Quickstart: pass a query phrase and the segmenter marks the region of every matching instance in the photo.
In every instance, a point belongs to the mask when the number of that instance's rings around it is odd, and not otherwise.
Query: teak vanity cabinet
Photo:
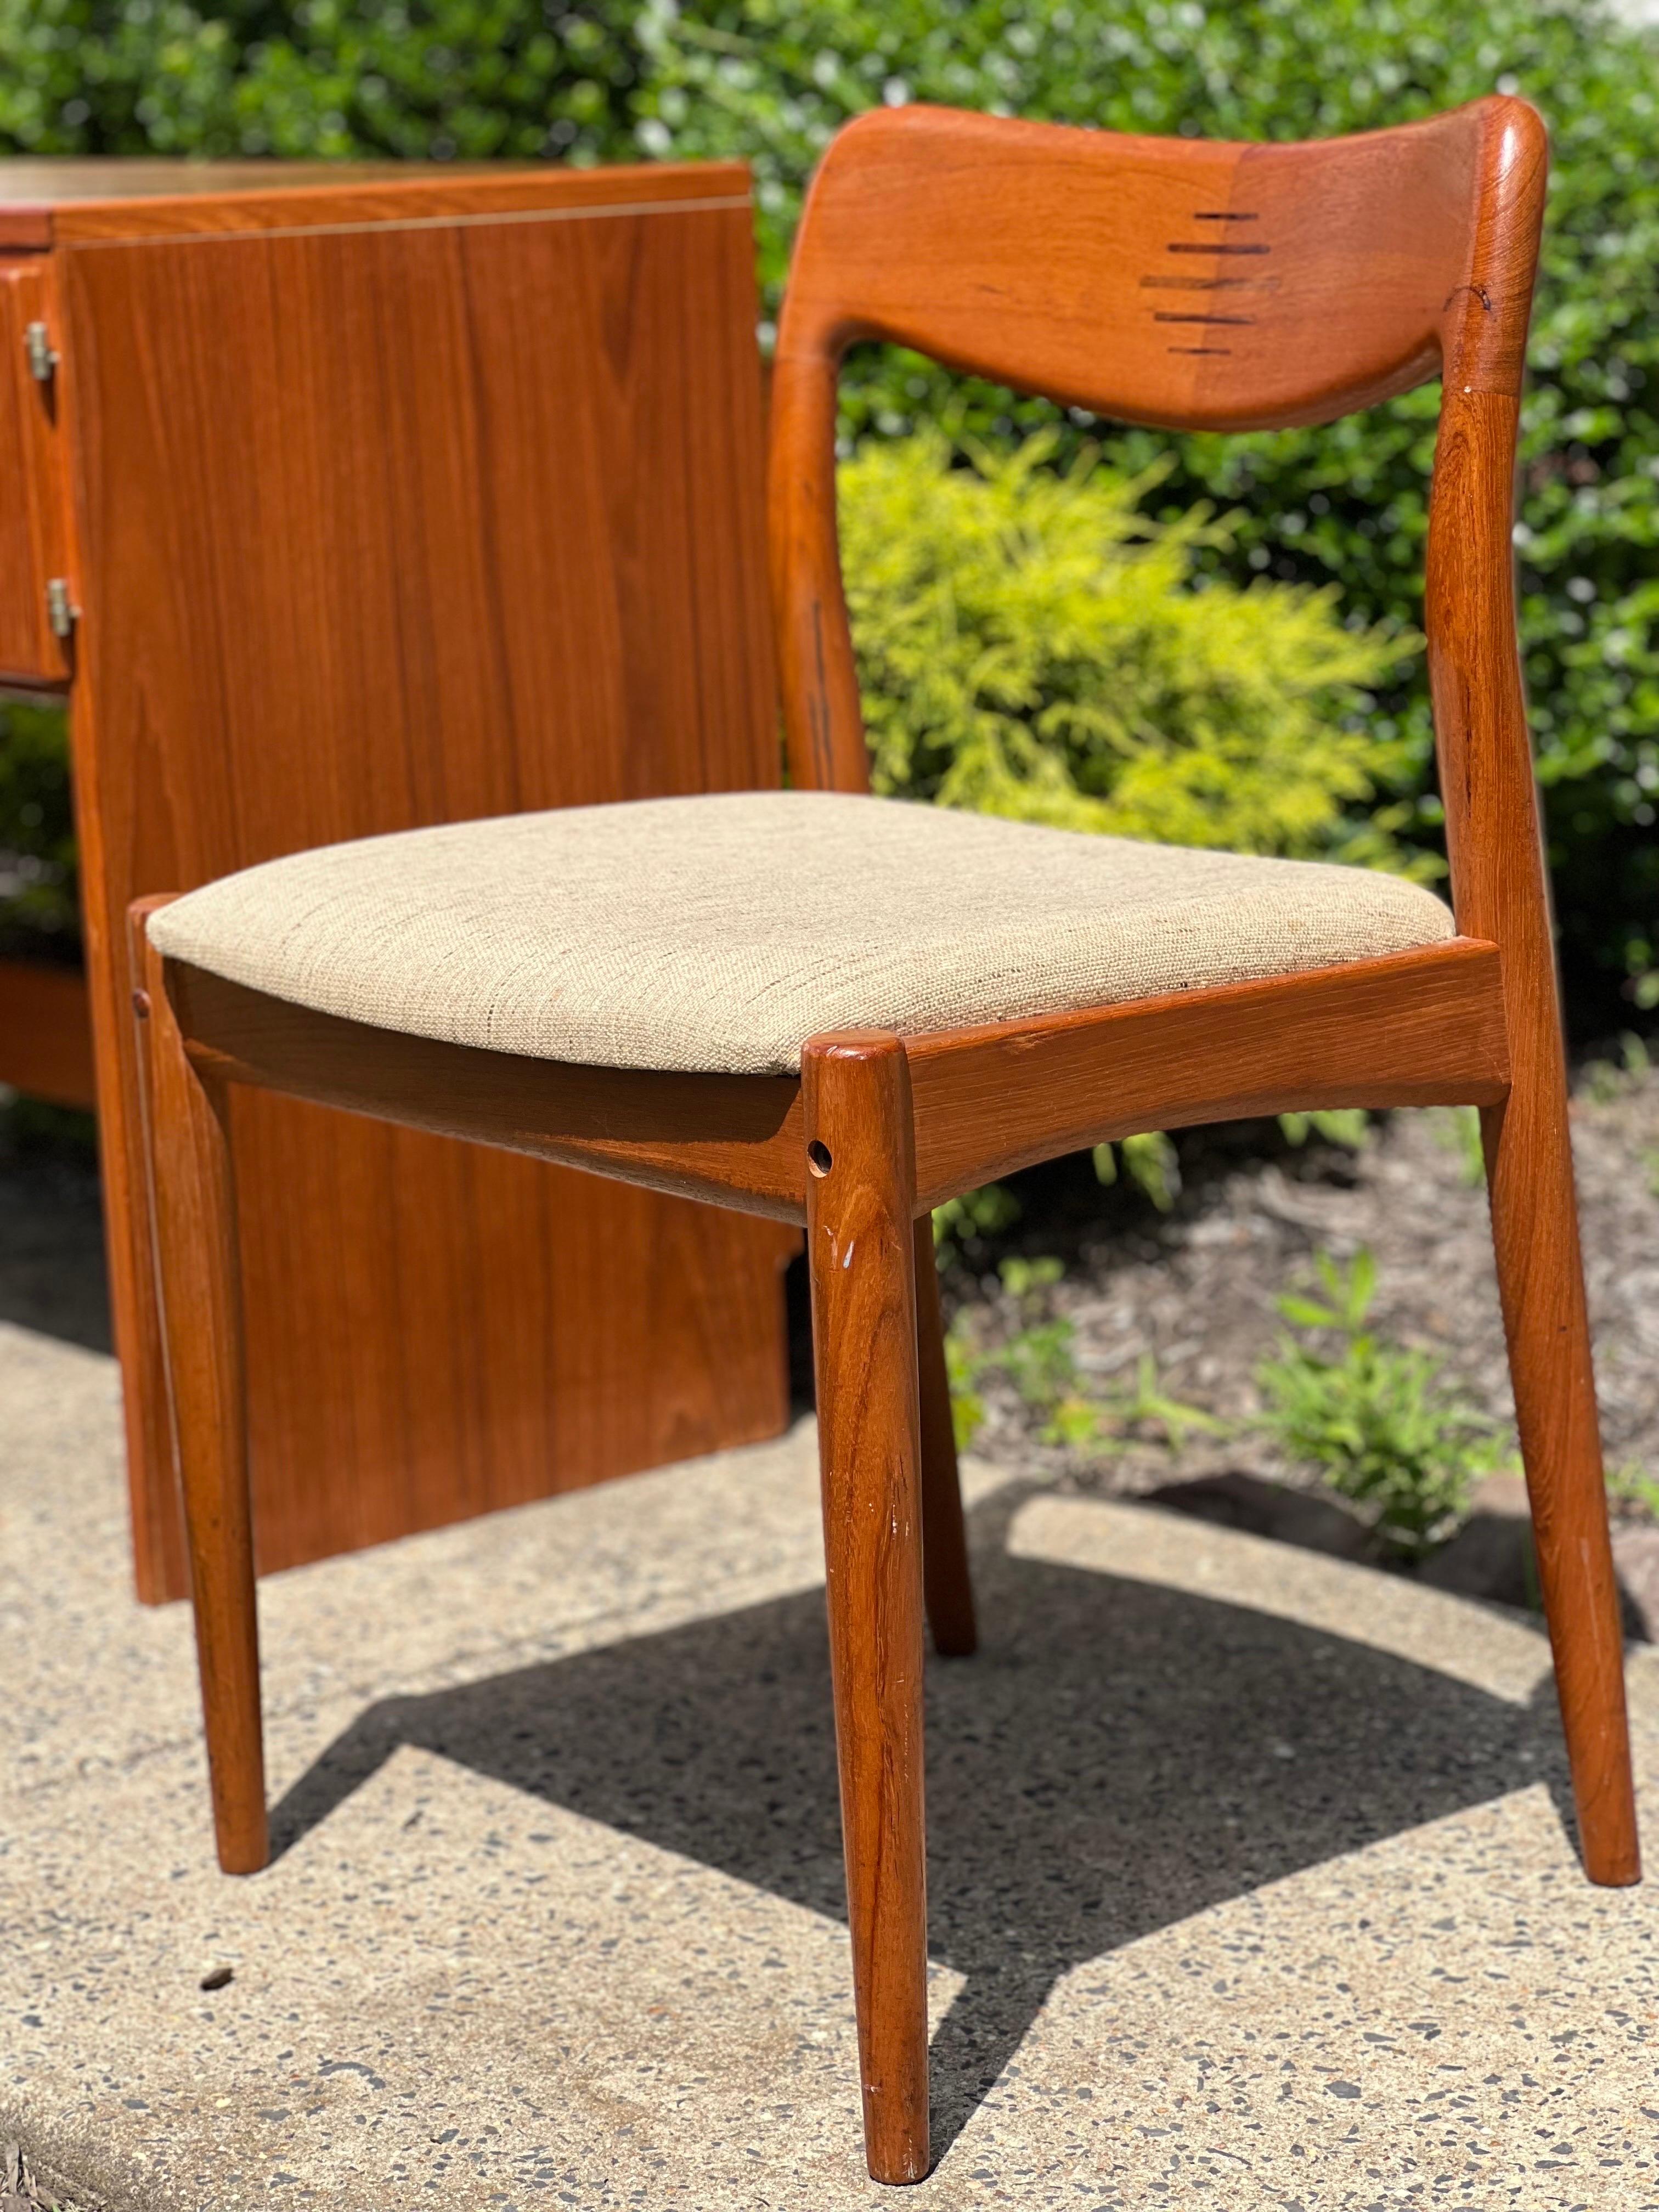
[[[749,176],[737,165],[513,173],[10,161],[0,182],[0,684],[69,693],[116,1334],[124,1371],[138,1590],[153,1601],[187,1589],[155,1309],[125,937],[128,903],[300,848],[447,819],[777,781],[777,719],[766,599],[761,415]],[[780,1267],[799,1240],[785,1229],[538,1163],[247,1092],[236,1106],[259,1564],[270,1569],[778,1430],[787,1415]],[[86,1081],[71,982],[14,968],[0,977],[0,1073],[71,1098]]]

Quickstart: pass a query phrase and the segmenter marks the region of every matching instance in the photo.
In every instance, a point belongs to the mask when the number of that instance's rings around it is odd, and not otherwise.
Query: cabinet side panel
[[[444,820],[606,799],[776,782],[775,712],[766,615],[751,242],[746,210],[666,209],[568,223],[433,226],[307,236],[232,235],[64,250],[82,571],[75,734],[82,817],[96,817],[85,895],[106,1145],[137,1142],[120,929],[125,902],[308,845]],[[271,1568],[778,1430],[787,1414],[777,1228],[519,1160],[251,1095],[235,1104],[250,1357],[250,1408],[261,1565]],[[152,1442],[134,1467],[136,1528],[154,1530],[140,1577],[147,1595],[182,1588],[165,1470]],[[122,1346],[135,1434],[155,1436],[155,1349],[134,1301]],[[111,1231],[139,1271],[146,1231],[132,1197]]]

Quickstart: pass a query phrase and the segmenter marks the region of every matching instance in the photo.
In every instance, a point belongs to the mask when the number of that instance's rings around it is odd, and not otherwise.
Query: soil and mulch
[[[1513,1417],[1483,1183],[1467,1117],[1432,1109],[1374,1118],[1358,1152],[1311,1138],[1297,1147],[1272,1123],[1188,1133],[1176,1139],[1181,1189],[1165,1214],[1126,1178],[1103,1188],[1087,1156],[1054,1164],[1011,1182],[1020,1218],[994,1236],[966,1236],[946,1259],[942,1279],[957,1334],[981,1353],[1055,1319],[1071,1323],[1069,1349],[1080,1389],[1109,1407],[1129,1403],[1138,1380],[1154,1371],[1158,1394],[1224,1422],[1220,1434],[1142,1420],[1103,1446],[1044,1441],[1052,1423],[994,1364],[980,1360],[973,1383],[985,1415],[973,1449],[996,1462],[1079,1492],[1146,1498],[1256,1533],[1388,1565],[1364,1517],[1322,1486],[1316,1472],[1287,1462],[1261,1430],[1257,1370],[1288,1331],[1276,1302],[1285,1292],[1319,1292],[1314,1262],[1321,1252],[1345,1265],[1364,1249],[1376,1261],[1377,1288],[1365,1325],[1378,1337],[1443,1359],[1444,1380],[1505,1427]],[[1607,1059],[1588,1062],[1575,1079],[1573,1139],[1607,1459],[1613,1478],[1615,1548],[1629,1632],[1659,1641],[1659,1528],[1641,1480],[1659,1480],[1659,1069],[1639,1065]],[[1442,1586],[1516,1606],[1536,1605],[1522,1482],[1501,1474],[1480,1482],[1462,1530],[1416,1571]],[[1033,1296],[1030,1262],[1059,1260],[1060,1279]]]
[[[76,2212],[76,2207],[46,2186],[31,2166],[20,2144],[14,2141],[0,2144],[0,2212],[22,2212],[22,2208],[28,2208],[28,2212]]]

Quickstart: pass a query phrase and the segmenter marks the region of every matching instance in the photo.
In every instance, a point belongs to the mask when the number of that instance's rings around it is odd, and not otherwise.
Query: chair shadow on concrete
[[[941,2155],[1009,2064],[1055,1981],[1073,1967],[1212,1905],[1429,1820],[1543,1782],[1565,1814],[1571,1802],[1551,1682],[1523,1707],[1401,1658],[1249,1609],[1107,1575],[1007,1556],[1004,1544],[1020,1492],[1001,1492],[973,1516],[982,1648],[974,1660],[929,1663],[927,1790],[930,1952],[966,1978],[933,2040],[934,2154]],[[274,1810],[273,1851],[284,1850],[333,1811],[401,1745],[416,1746],[837,1919],[845,1917],[823,1594],[814,1590],[434,1693],[375,1703],[324,1753]]]

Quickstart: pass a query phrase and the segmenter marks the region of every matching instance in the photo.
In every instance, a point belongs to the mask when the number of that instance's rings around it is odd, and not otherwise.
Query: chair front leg
[[[144,987],[137,1002],[147,1073],[147,1127],[160,1297],[173,1422],[185,1516],[202,1698],[219,1862],[227,1873],[253,1873],[268,1863],[269,1851],[263,1753],[252,1517],[246,1453],[242,1333],[233,1182],[225,1089],[205,1083],[189,1059],[164,984],[161,960],[144,941]]]
[[[911,1097],[905,1048],[891,1034],[860,1032],[812,1040],[802,1057],[808,1162],[807,1226],[816,1364],[830,1635],[867,2163],[873,2179],[891,2184],[922,2179],[929,2164],[923,1741],[923,1594]]]
[[[1620,1887],[1639,1880],[1640,1864],[1625,1693],[1622,1626],[1613,1562],[1576,1208],[1561,1048],[1553,1001],[1536,1024],[1537,1035],[1517,1042],[1516,1085],[1506,1102],[1483,1110],[1482,1122],[1498,1274],[1540,1584],[1572,1782],[1583,1864],[1592,1882]]]

